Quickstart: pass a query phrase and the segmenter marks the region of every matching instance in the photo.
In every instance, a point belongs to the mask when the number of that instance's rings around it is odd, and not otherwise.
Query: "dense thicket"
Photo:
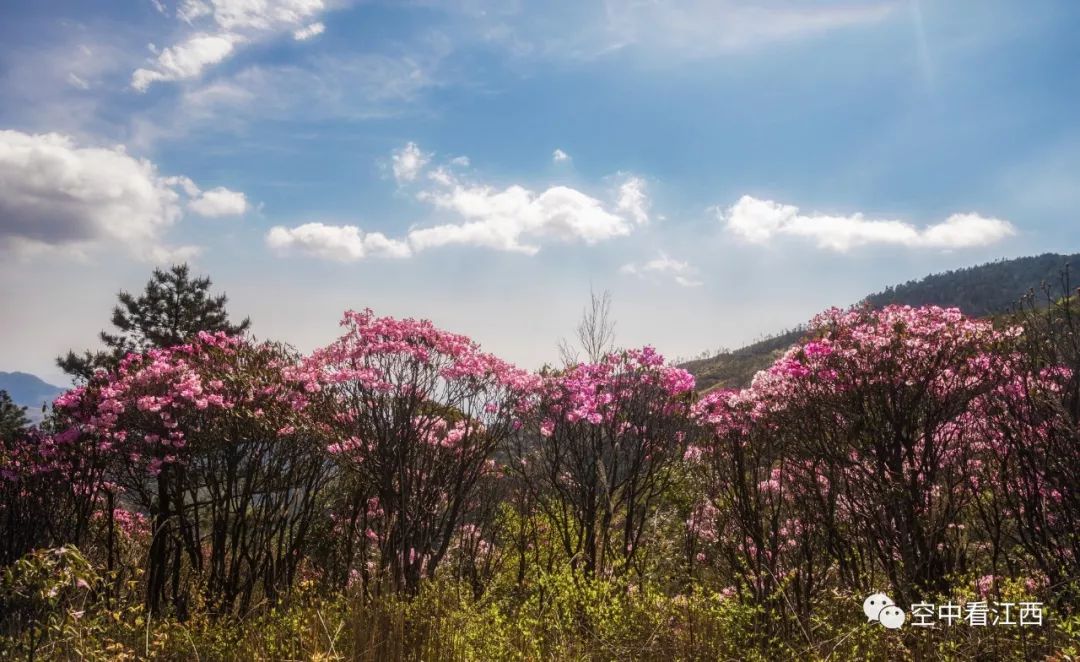
[[[78,651],[103,637],[124,650],[141,640],[128,625],[148,613],[159,623],[209,633],[290,616],[320,621],[294,625],[290,641],[304,640],[310,626],[329,657],[440,657],[481,656],[649,657],[935,655],[963,640],[961,656],[1040,655],[1069,650],[1068,634],[1077,623],[1080,534],[1080,316],[1068,291],[1046,305],[1027,305],[1006,321],[977,320],[940,307],[830,310],[814,319],[801,339],[743,389],[696,394],[693,377],[648,349],[611,351],[535,375],[518,369],[428,322],[347,312],[341,339],[309,355],[223,333],[201,333],[169,348],[144,348],[59,398],[47,426],[5,431],[0,459],[0,562],[7,566],[0,591],[0,640],[8,652]],[[905,607],[927,599],[1044,601],[1049,626],[1032,631],[889,631],[861,617],[861,597],[880,589]],[[325,623],[351,615],[364,628],[348,646]],[[112,613],[113,626],[89,625],[98,613]]]

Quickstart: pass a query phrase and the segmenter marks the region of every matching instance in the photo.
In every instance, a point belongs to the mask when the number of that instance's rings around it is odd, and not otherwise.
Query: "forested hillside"
[[[876,307],[892,304],[900,304],[916,306],[931,305],[960,308],[968,316],[983,317],[1009,311],[1018,300],[1032,290],[1040,291],[1044,283],[1053,286],[1057,284],[1065,267],[1071,264],[1074,269],[1080,265],[1080,254],[1064,255],[1049,253],[1043,255],[998,261],[978,266],[931,275],[917,281],[910,281],[867,297],[866,301]]]
[[[785,350],[800,339],[804,331],[801,327],[764,339],[733,351],[725,352],[710,358],[696,360],[685,363],[682,367],[694,375],[700,390],[707,391],[716,388],[739,388],[749,385],[754,374],[768,366]]]
[[[892,304],[916,306],[932,305],[960,308],[967,316],[986,317],[1011,311],[1023,297],[1034,291],[1037,300],[1043,300],[1042,289],[1047,284],[1054,290],[1060,289],[1063,270],[1070,264],[1074,270],[1080,263],[1080,254],[1065,255],[1049,253],[1043,255],[997,261],[973,267],[948,271],[905,283],[868,296],[863,300],[877,309]],[[717,388],[740,388],[749,385],[755,373],[767,367],[803,334],[800,328],[775,335],[733,351],[722,353],[710,358],[691,361],[682,366],[696,377],[699,389],[705,391]]]

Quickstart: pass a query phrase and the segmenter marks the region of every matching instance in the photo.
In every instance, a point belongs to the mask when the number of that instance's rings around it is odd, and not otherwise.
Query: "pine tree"
[[[25,408],[14,404],[6,391],[0,389],[0,440],[9,439],[27,427],[30,423],[25,414]]]
[[[77,379],[88,380],[97,369],[113,369],[126,354],[182,344],[201,331],[214,332],[222,331],[231,335],[243,334],[251,324],[247,317],[238,324],[230,323],[225,306],[227,299],[226,295],[212,296],[208,292],[212,283],[208,277],[192,278],[187,264],[173,266],[168,272],[156,268],[142,295],[137,297],[122,290],[118,295],[119,304],[114,308],[111,323],[118,330],[114,333],[103,331],[98,335],[108,350],[93,352],[86,350],[81,357],[70,350],[65,357],[58,357],[57,366]]]

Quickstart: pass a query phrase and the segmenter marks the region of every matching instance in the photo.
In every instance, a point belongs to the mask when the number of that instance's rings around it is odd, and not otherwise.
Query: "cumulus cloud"
[[[687,287],[696,287],[702,285],[701,281],[696,279],[696,269],[687,262],[674,259],[661,252],[657,257],[641,264],[631,263],[621,266],[620,273],[646,278],[653,276],[669,277],[680,286]]]
[[[414,181],[423,169],[431,161],[431,154],[422,152],[415,142],[410,142],[392,154],[392,168],[394,176],[399,184]]]
[[[188,202],[188,209],[201,216],[208,217],[217,217],[242,215],[249,209],[249,204],[244,193],[230,190],[223,187],[217,187],[210,190],[196,193],[194,198]]]
[[[138,68],[132,75],[132,87],[139,91],[145,91],[153,83],[159,81],[174,81],[198,76],[206,67],[219,63],[231,54],[236,44],[241,40],[240,36],[232,34],[209,35],[205,34],[196,34],[180,44],[161,50],[151,68]]]
[[[410,231],[407,239],[416,251],[451,244],[464,244],[529,254],[537,254],[544,239],[591,244],[630,234],[635,226],[648,219],[641,211],[649,204],[639,181],[632,177],[621,190],[614,210],[607,209],[602,201],[578,190],[564,186],[552,186],[538,193],[518,184],[500,188],[482,184],[465,182],[442,167],[429,175],[437,187],[419,193],[418,198],[434,206],[438,211],[449,212],[461,220]]]
[[[449,190],[426,193],[423,198],[439,209],[453,212],[464,221],[411,230],[408,236],[410,244],[418,250],[451,244],[465,244],[533,254],[541,249],[534,241],[547,238],[569,242],[578,240],[591,244],[631,233],[631,225],[626,219],[604,209],[600,201],[572,188],[556,185],[538,194],[516,184],[501,190],[486,186],[465,186],[454,183]]]
[[[140,92],[145,91],[155,82],[184,80],[199,77],[204,70],[225,60],[232,54],[237,46],[245,42],[271,37],[286,31],[292,32],[295,39],[304,40],[320,34],[325,28],[323,23],[311,20],[327,9],[324,0],[182,0],[175,13],[179,20],[198,30],[177,44],[163,49],[148,66],[137,69],[132,76],[131,86]]]
[[[552,158],[553,162],[557,163],[567,161],[571,158],[564,150],[557,148],[553,151]]]
[[[169,248],[162,243],[163,233],[183,217],[183,200],[199,188],[187,177],[162,177],[151,161],[130,156],[123,147],[103,147],[81,146],[71,137],[59,134],[30,134],[4,129],[0,134],[0,245],[22,253],[61,250],[80,252],[107,244],[121,245],[137,256],[155,261],[186,257],[195,253],[195,247]]]
[[[283,250],[293,248],[323,258],[347,261],[361,259],[369,255],[407,257],[428,249],[451,245],[470,245],[531,255],[537,253],[545,241],[594,244],[630,234],[636,226],[647,221],[648,199],[643,190],[641,180],[631,177],[619,191],[617,199],[607,203],[568,186],[552,186],[538,192],[517,184],[501,187],[467,181],[448,166],[466,166],[468,159],[457,157],[426,171],[425,187],[416,194],[418,199],[431,205],[442,222],[426,227],[412,227],[402,239],[390,239],[380,233],[366,233],[354,226],[333,226],[311,223],[292,229],[277,227],[266,237],[270,247]],[[393,154],[393,173],[399,182],[415,181],[431,161],[431,156],[411,142]]]
[[[325,25],[321,22],[316,22],[294,31],[293,34],[294,39],[298,41],[305,41],[321,34],[325,31]]]
[[[401,241],[390,239],[381,233],[364,233],[358,227],[351,225],[336,226],[315,222],[292,228],[280,226],[272,228],[265,239],[270,247],[283,253],[295,250],[299,252],[321,258],[344,262],[356,261],[371,256],[398,258],[410,257],[411,253],[409,246]]]
[[[727,210],[718,210],[718,215],[728,231],[752,243],[765,244],[777,236],[794,236],[813,240],[818,247],[843,252],[862,245],[878,244],[928,248],[955,249],[990,245],[1017,233],[1012,224],[1001,219],[984,217],[974,213],[956,213],[941,222],[920,228],[905,221],[884,219],[869,219],[860,213],[844,216],[800,212],[798,207],[745,195]]]

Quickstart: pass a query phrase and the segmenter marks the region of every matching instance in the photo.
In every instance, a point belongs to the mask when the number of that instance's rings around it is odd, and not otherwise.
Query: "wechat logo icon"
[[[906,620],[906,613],[894,604],[896,603],[884,593],[875,593],[864,599],[863,610],[869,621],[877,621],[888,629],[900,629]]]

